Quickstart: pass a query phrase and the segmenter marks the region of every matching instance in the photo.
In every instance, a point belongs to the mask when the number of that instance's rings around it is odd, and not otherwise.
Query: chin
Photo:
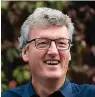
[[[62,76],[62,74],[58,72],[51,72],[53,73],[49,73],[47,76],[47,78],[56,79],[60,79]]]

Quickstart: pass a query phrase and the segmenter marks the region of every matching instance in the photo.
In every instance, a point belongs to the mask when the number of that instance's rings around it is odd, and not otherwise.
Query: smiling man
[[[29,63],[29,65],[32,77],[28,84],[26,85],[20,86],[16,88],[10,89],[2,93],[2,97],[95,97],[95,86],[93,85],[85,85],[87,84],[79,85],[75,84],[70,82],[66,77],[67,70],[68,68],[69,62],[71,59],[70,50],[72,38],[72,35],[74,31],[74,27],[72,23],[70,18],[66,15],[62,13],[62,12],[55,9],[48,8],[44,7],[40,8],[37,8],[27,19],[23,24],[21,28],[21,35],[19,39],[19,45],[18,47],[22,57],[24,61]]]

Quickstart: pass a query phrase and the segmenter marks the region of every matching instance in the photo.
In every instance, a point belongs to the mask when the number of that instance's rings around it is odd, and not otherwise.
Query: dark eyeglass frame
[[[56,48],[59,50],[68,50],[72,45],[71,40],[67,38],[61,38],[55,39],[43,38],[37,38],[27,41],[27,44],[33,42],[34,40],[36,49],[45,50],[49,49],[51,45],[51,42],[54,41],[56,45]],[[48,47],[46,48],[38,48],[36,44],[37,44],[36,41],[38,39],[48,39],[46,40],[50,41],[50,43]],[[60,49],[57,47],[56,40],[60,40],[58,39],[64,39],[68,40],[68,48],[64,49]]]

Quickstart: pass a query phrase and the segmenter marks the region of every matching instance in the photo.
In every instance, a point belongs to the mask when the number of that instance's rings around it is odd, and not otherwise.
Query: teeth
[[[56,65],[60,62],[58,61],[45,61],[46,64],[51,65]]]

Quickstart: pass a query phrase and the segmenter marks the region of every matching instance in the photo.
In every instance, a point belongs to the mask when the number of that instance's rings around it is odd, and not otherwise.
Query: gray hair
[[[23,24],[21,28],[20,35],[21,33],[21,35],[18,40],[19,40],[19,42],[18,49],[21,54],[21,52],[22,48],[27,44],[28,38],[30,28],[31,26],[31,30],[35,27],[39,26],[40,25],[58,25],[63,26],[64,24],[67,28],[69,33],[70,38],[69,36],[70,40],[72,40],[72,35],[74,32],[74,28],[73,23],[72,23],[70,18],[68,18],[70,17],[66,15],[61,12],[61,11],[54,9],[43,7],[35,9],[35,12],[34,10],[33,14],[30,15]]]

